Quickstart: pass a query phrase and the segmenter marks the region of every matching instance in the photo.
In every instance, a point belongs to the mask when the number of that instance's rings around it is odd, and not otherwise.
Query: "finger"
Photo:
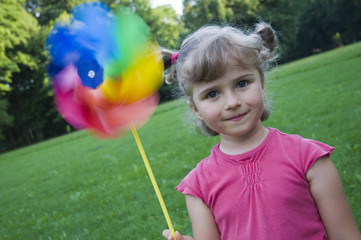
[[[170,230],[168,229],[164,230],[162,233],[163,237],[170,240],[170,239],[173,240],[173,238],[168,238],[171,237],[172,237],[170,233]]]
[[[176,240],[183,240],[183,236],[177,231],[175,232]]]

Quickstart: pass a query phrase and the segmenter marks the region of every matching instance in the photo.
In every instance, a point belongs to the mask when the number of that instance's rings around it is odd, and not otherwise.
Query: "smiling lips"
[[[238,121],[242,120],[247,113],[242,113],[244,114],[240,114],[227,119],[229,121]]]

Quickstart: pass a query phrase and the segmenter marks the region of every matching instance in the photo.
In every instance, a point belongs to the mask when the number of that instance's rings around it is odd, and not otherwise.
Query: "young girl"
[[[187,97],[189,105],[199,120],[197,125],[201,132],[212,136],[220,135],[220,142],[212,148],[210,156],[201,161],[184,179],[176,189],[186,195],[186,204],[192,225],[194,239],[209,240],[217,239],[228,240],[251,239],[290,240],[354,239],[360,240],[361,236],[347,201],[338,172],[329,158],[334,148],[322,143],[295,135],[289,135],[272,128],[266,128],[260,123],[268,118],[269,111],[265,98],[266,94],[264,71],[277,56],[277,39],[272,27],[264,23],[258,23],[253,33],[247,34],[235,28],[210,26],[202,28],[191,35],[183,42],[179,53],[163,50],[165,69],[170,68],[170,72],[167,76],[168,83],[177,80],[181,89]],[[173,239],[168,229],[162,235],[168,239]],[[183,236],[177,232],[177,240],[193,238],[188,236]]]

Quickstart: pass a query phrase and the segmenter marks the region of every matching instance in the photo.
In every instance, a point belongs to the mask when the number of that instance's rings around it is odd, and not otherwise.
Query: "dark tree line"
[[[278,32],[283,52],[282,61],[285,62],[361,40],[361,0],[306,0],[302,1],[294,0],[183,0],[184,6],[183,16],[177,16],[174,10],[168,6],[151,8],[150,0],[104,0],[110,7],[114,8],[119,4],[127,6],[138,14],[146,21],[155,37],[161,46],[175,49],[179,48],[180,41],[189,33],[206,24],[225,24],[243,28],[250,28],[259,18],[270,23]],[[59,18],[67,18],[72,7],[87,0],[1,0],[0,7],[0,152],[20,147],[60,135],[73,130],[61,117],[57,112],[54,105],[52,92],[46,72],[47,55],[44,49],[44,44],[48,33],[55,21]],[[173,86],[163,86],[160,91],[162,102],[172,98]]]
[[[361,0],[306,0],[302,1],[294,0],[190,0],[184,0],[184,12],[182,18],[186,28],[193,31],[205,24],[227,24],[238,27],[247,29],[260,19],[270,23],[278,32],[282,48],[284,53],[283,60],[284,62],[308,56],[314,53],[331,49],[346,44],[361,40]]]

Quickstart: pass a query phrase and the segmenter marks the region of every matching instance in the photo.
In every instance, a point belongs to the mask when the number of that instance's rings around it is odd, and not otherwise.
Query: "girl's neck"
[[[261,122],[259,122],[251,131],[247,133],[240,136],[234,136],[224,135],[220,134],[220,143],[219,147],[222,152],[229,155],[235,155],[244,153],[249,151],[255,148],[261,144],[267,136],[269,131],[268,129],[263,126]]]

